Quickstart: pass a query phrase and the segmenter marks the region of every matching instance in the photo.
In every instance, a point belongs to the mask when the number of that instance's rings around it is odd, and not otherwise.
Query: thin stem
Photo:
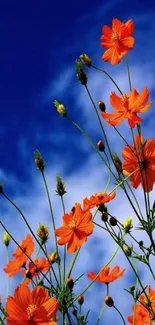
[[[6,298],[8,297],[10,290],[10,279],[9,274],[7,280],[7,285]],[[6,246],[6,258],[8,264],[9,258],[9,253],[8,246]]]
[[[122,320],[124,325],[126,325],[126,323],[123,316],[117,307],[114,305],[113,307],[119,314]]]
[[[80,251],[80,248],[79,248],[76,253],[75,253],[72,261],[67,275],[67,278],[69,278],[73,269],[75,262]]]
[[[54,233],[55,242],[57,255],[59,255],[58,249],[57,240],[55,232],[56,226],[55,228],[55,223],[53,211],[52,205],[50,197],[50,195],[46,179],[44,172],[43,170],[41,173],[42,175],[45,187],[48,200],[49,204],[50,212],[51,214],[53,227]],[[58,262],[59,279],[61,285],[61,277],[60,266]]]
[[[51,289],[52,287],[52,280],[51,271],[49,267],[49,271],[48,271],[50,279],[51,285]],[[46,242],[44,245],[46,253],[47,257],[48,256],[47,247],[46,246]],[[52,294],[53,296],[53,291]]]
[[[130,92],[132,90],[131,79],[130,70],[129,63],[128,56],[127,54],[126,59],[127,70],[128,76],[129,84]]]
[[[112,154],[109,144],[106,134],[105,130],[104,129],[101,121],[100,116],[97,109],[94,101],[88,88],[87,85],[85,87],[87,91],[89,97],[95,110],[99,123],[105,139],[108,150],[111,158],[114,165],[115,166],[114,160]]]
[[[66,266],[66,243],[64,246],[64,262],[63,277],[65,283]],[[63,196],[61,196],[61,200],[63,212],[64,215],[65,213],[65,207],[64,203]]]
[[[123,94],[121,90],[117,84],[111,76],[104,70],[93,65],[91,65],[93,68],[104,73],[104,74],[108,76],[108,77],[114,84],[120,93],[122,96]]]
[[[93,143],[89,136],[84,131],[78,124],[69,117],[67,115],[67,119],[82,133],[89,143],[97,153],[108,169],[117,181],[117,179],[115,175],[110,168],[106,161],[103,157],[100,152],[97,148]]]
[[[97,320],[96,325],[98,325],[100,321],[104,311],[105,307],[105,301],[102,307],[99,315]]]

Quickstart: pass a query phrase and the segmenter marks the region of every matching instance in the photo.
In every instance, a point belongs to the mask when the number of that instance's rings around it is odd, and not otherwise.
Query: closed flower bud
[[[60,196],[62,197],[65,193],[67,193],[65,189],[65,184],[62,180],[60,176],[57,176],[56,189],[56,193]]]
[[[112,226],[116,226],[117,224],[117,219],[114,217],[110,217],[109,221],[111,225]]]
[[[88,67],[91,67],[92,63],[90,57],[86,54],[81,54],[80,57],[80,61],[81,59],[82,63]]]
[[[6,247],[7,246],[8,247],[11,239],[7,232],[4,232],[3,237],[3,241]]]
[[[101,220],[105,222],[109,221],[108,220],[108,216],[107,212],[102,212],[101,215]]]
[[[128,217],[127,219],[123,224],[124,231],[125,233],[129,233],[132,228],[133,228],[132,221],[132,217]]]
[[[37,230],[37,234],[39,238],[40,238],[42,243],[45,243],[49,238],[49,230],[48,226],[43,225],[45,224],[40,224]]]
[[[36,285],[40,286],[43,286],[44,284],[44,282],[41,278],[39,281],[38,279],[38,284]]]
[[[45,163],[41,154],[37,149],[34,153],[35,161],[35,163],[37,167],[37,169],[41,171],[42,173],[45,167]]]
[[[127,256],[131,256],[132,254],[132,248],[127,245],[124,247],[124,251]]]
[[[104,152],[105,148],[105,146],[102,140],[99,140],[97,144],[97,146],[99,150],[99,151]]]
[[[54,251],[53,253],[48,256],[48,259],[51,264],[58,263],[59,265],[60,261],[60,257],[58,256],[57,251]]]
[[[99,101],[98,104],[99,109],[103,112],[107,111],[106,110],[106,106],[104,102],[103,101]]]
[[[26,278],[31,279],[32,279],[32,274],[30,270],[26,270],[25,273]]]
[[[80,295],[77,300],[80,306],[81,305],[84,303],[84,296],[82,295]]]
[[[140,241],[139,242],[139,246],[142,247],[143,247],[144,244],[142,240]]]
[[[56,107],[57,111],[61,117],[66,117],[67,116],[67,112],[63,104],[60,104],[56,99],[54,102],[54,106]]]
[[[112,297],[107,295],[104,300],[106,305],[110,307],[114,306],[114,302],[112,298]]]
[[[0,193],[4,192],[3,191],[3,186],[4,185],[0,184]]]
[[[118,173],[121,174],[123,173],[122,167],[122,163],[117,154],[115,153],[112,154],[112,155],[115,167],[116,167]]]
[[[86,86],[87,84],[87,78],[88,80],[86,73],[83,68],[81,62],[77,60],[76,63],[77,78],[78,78],[81,84]]]
[[[135,287],[136,286],[132,285],[130,287],[130,292],[133,293],[135,289]]]
[[[72,278],[68,278],[66,282],[67,282],[67,285],[70,290],[72,290],[74,285],[74,282]]]

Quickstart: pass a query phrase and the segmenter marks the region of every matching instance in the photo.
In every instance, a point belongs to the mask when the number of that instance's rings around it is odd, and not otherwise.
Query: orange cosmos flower
[[[77,249],[83,245],[83,243],[87,241],[87,237],[92,234],[94,227],[94,226],[91,221],[92,221],[92,215],[90,211],[86,211],[82,210],[80,203],[77,203],[70,213],[63,216],[63,226],[55,230],[55,232],[56,236],[61,237],[57,242],[59,245],[63,245],[67,244],[67,251],[70,253],[74,253]]]
[[[152,318],[148,310],[143,306],[139,304],[140,305],[135,305],[134,307],[134,304],[132,308],[133,310],[133,315],[128,316],[128,318],[127,318],[129,322],[130,323],[136,325],[141,325],[152,324],[151,318]]]
[[[83,201],[84,210],[92,209],[93,208],[97,206],[98,207],[99,205],[107,203],[115,198],[116,194],[115,192],[111,195],[106,194],[108,193],[99,192],[94,195],[93,195],[88,199],[89,198],[85,198]]]
[[[16,275],[19,271],[25,264],[27,262],[28,258],[24,253],[25,252],[30,257],[34,250],[34,244],[33,237],[28,234],[24,240],[20,243],[20,247],[17,247],[16,251],[11,255],[14,257],[15,257],[15,259],[11,261],[8,261],[6,268],[3,269],[5,273],[7,273],[9,277],[12,277]],[[21,249],[22,247],[22,251]]]
[[[132,20],[131,19],[129,20],[125,23],[122,22],[118,19],[113,19],[112,22],[112,27],[111,29],[108,25],[103,26],[102,31],[103,35],[100,38],[101,42],[101,46],[107,49],[104,53],[102,57],[103,61],[110,61],[112,65],[118,64],[121,60],[128,52],[128,50],[132,49],[134,45],[134,39],[131,35],[133,34],[134,30],[134,24]]]
[[[118,279],[124,275],[126,269],[123,269],[120,273],[120,268],[117,264],[117,267],[116,265],[110,273],[110,266],[106,266],[101,272],[98,276],[97,275],[95,272],[91,272],[87,275],[89,279],[93,280],[96,278],[95,282],[96,281],[97,282],[104,283],[109,284],[107,283],[113,282]],[[97,276],[97,279],[96,277]]]
[[[30,289],[26,285],[22,284],[15,289],[14,297],[10,296],[7,298],[6,307],[6,311],[8,315],[6,319],[7,319],[7,325],[36,325],[57,325],[57,323],[50,320],[55,316],[58,309],[58,302],[53,296],[51,299],[48,293],[43,287],[36,286],[30,293]]]
[[[119,124],[126,119],[128,119],[129,126],[133,128],[135,127],[137,123],[139,123],[143,121],[143,119],[138,116],[137,117],[137,113],[143,113],[147,111],[150,107],[152,104],[151,102],[147,103],[149,98],[149,92],[147,87],[144,87],[143,91],[139,94],[136,89],[132,89],[129,95],[125,94],[124,93],[121,97],[117,96],[115,92],[112,92],[110,98],[110,102],[116,112],[112,113],[101,112],[102,117],[107,120],[107,124],[109,124],[113,126],[115,126]]]
[[[125,160],[122,165],[123,172],[125,176],[127,176],[131,173],[135,171],[135,172],[130,178],[130,184],[135,188],[136,188],[141,184],[145,191],[148,192],[152,191],[153,187],[153,185],[155,182],[155,139],[150,139],[152,140],[145,141],[143,136],[136,135],[134,140],[135,144],[135,147],[131,146],[127,146],[123,149],[122,153],[123,157]]]
[[[48,270],[50,266],[50,265],[47,259],[43,257],[43,258],[40,259],[42,260],[35,259],[37,258],[33,259],[33,260],[35,264],[34,266],[33,262],[29,262],[28,267],[26,270],[22,270],[22,274],[27,277],[24,282],[24,284],[28,284],[30,283],[32,278],[37,276],[41,273],[39,272],[44,272],[48,271]]]

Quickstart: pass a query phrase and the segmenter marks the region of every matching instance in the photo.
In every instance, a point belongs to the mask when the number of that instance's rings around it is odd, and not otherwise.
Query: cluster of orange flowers
[[[28,234],[20,244],[12,255],[13,259],[8,261],[7,265],[4,270],[10,278],[16,275],[20,272],[24,277],[21,285],[16,288],[14,293],[14,297],[8,295],[6,305],[6,320],[8,325],[29,325],[33,324],[40,325],[57,325],[57,312],[59,308],[59,302],[55,297],[51,297],[49,292],[42,286],[36,285],[31,292],[28,284],[37,285],[34,281],[35,278],[39,279],[39,276],[49,271],[51,264],[49,257],[39,259],[36,257],[32,259],[31,257],[34,252],[35,244],[32,236]],[[83,203],[76,203],[70,212],[63,215],[63,225],[55,230],[58,245],[66,245],[68,253],[74,253],[80,249],[94,230],[93,215],[91,211],[94,208],[100,211],[117,195],[114,191],[112,194],[102,193],[97,193],[89,197],[84,198]],[[155,180],[155,139],[145,140],[140,131],[133,139],[133,145],[127,143],[126,147],[122,150],[122,154],[124,161],[121,166],[122,170],[122,175],[130,177],[130,183],[135,189],[141,184],[145,192],[152,191]],[[101,112],[102,117],[106,120],[109,125],[115,127],[127,119],[130,128],[133,129],[143,121],[139,114],[148,111],[152,104],[149,100],[149,90],[145,86],[140,94],[135,88],[130,90],[130,94],[122,93],[118,96],[115,92],[111,92],[110,103],[114,109],[114,113]],[[111,28],[105,25],[102,30],[101,43],[101,47],[107,48],[102,57],[104,61],[109,61],[112,65],[120,63],[122,59],[134,45],[134,39],[132,35],[134,31],[134,24],[131,19],[124,23],[117,19],[113,19]],[[128,320],[131,324],[138,325],[153,324],[155,312],[155,291],[149,287],[146,295],[144,294],[139,297],[139,304],[133,305],[133,315],[128,316]],[[125,269],[121,270],[117,264],[111,271],[109,266],[103,267],[97,275],[95,272],[89,272],[87,276],[90,280],[102,283],[108,284],[118,279],[124,275]],[[63,107],[61,107],[61,114],[63,114]]]

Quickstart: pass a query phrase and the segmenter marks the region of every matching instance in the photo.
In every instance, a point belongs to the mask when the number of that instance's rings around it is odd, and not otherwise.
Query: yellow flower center
[[[69,228],[74,229],[76,227],[76,223],[74,219],[72,219],[70,223],[68,225]]]
[[[119,36],[117,32],[113,32],[112,36],[111,37],[112,41],[118,41],[119,40]]]
[[[27,311],[28,318],[30,321],[33,317],[35,313],[38,308],[35,304],[30,304],[27,309],[26,311]]]

